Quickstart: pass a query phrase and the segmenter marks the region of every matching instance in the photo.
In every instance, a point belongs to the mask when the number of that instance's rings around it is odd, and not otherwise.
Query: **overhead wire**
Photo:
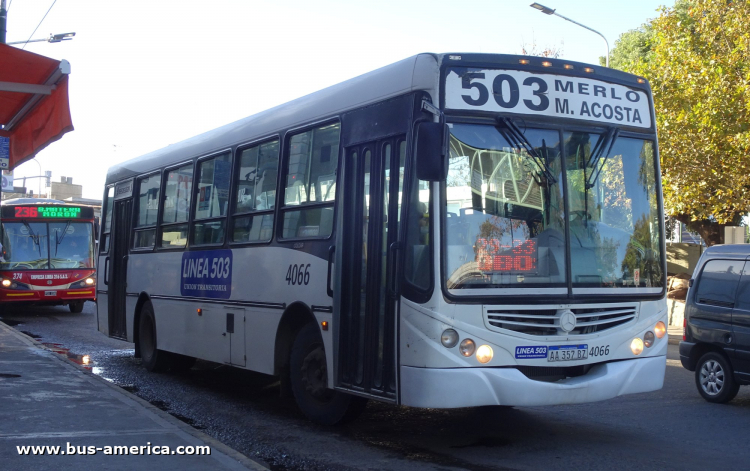
[[[31,39],[50,11],[55,4],[57,0],[54,0],[52,4],[47,11],[34,30],[26,41],[21,49],[25,49],[26,46]]]

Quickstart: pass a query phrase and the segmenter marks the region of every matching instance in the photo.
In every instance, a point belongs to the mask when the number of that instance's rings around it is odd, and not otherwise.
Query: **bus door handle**
[[[398,276],[397,265],[398,258],[397,254],[401,249],[399,242],[393,242],[389,247],[386,261],[389,272],[388,275],[388,292],[391,297],[395,299],[400,295],[399,288],[399,284],[397,281]]]
[[[327,282],[326,287],[328,296],[333,298],[333,289],[331,288],[332,274],[333,263],[333,259],[335,252],[335,245],[329,246],[328,257],[327,278]]]
[[[108,276],[109,262],[110,258],[108,255],[105,259],[104,268],[104,284],[107,285],[108,285]]]

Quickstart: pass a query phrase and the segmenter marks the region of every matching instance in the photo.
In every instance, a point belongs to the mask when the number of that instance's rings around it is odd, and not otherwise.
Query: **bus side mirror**
[[[447,145],[448,129],[445,124],[430,122],[422,122],[417,125],[417,129],[415,143],[416,171],[418,179],[426,181],[441,181],[446,178],[448,169],[447,156]]]

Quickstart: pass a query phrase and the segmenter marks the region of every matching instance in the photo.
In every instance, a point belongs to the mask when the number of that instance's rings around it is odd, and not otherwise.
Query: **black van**
[[[707,248],[699,260],[689,285],[686,302],[683,340],[680,344],[680,357],[683,367],[695,373],[695,380],[698,391],[709,402],[724,403],[730,401],[737,395],[740,385],[750,384],[750,244],[744,245],[718,245]]]

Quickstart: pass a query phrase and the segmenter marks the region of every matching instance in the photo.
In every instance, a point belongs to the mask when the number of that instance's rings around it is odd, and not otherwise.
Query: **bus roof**
[[[583,66],[595,69],[597,78],[636,84],[636,76],[613,69],[563,60],[538,57],[500,54],[467,53],[448,53],[442,54],[422,53],[348,80],[237,121],[141,156],[112,166],[107,173],[106,184],[110,184],[161,168],[271,135],[280,131],[336,116],[343,112],[393,97],[419,90],[436,92],[439,80],[439,66],[444,63],[456,66],[497,65],[519,68],[519,59],[528,59],[533,64],[543,60],[550,61],[556,66],[543,71],[547,73],[554,73],[556,68],[562,70],[563,63],[574,65],[577,70],[583,70]],[[438,97],[433,95],[433,101],[437,104]],[[541,67],[537,65],[536,69],[541,71]]]

